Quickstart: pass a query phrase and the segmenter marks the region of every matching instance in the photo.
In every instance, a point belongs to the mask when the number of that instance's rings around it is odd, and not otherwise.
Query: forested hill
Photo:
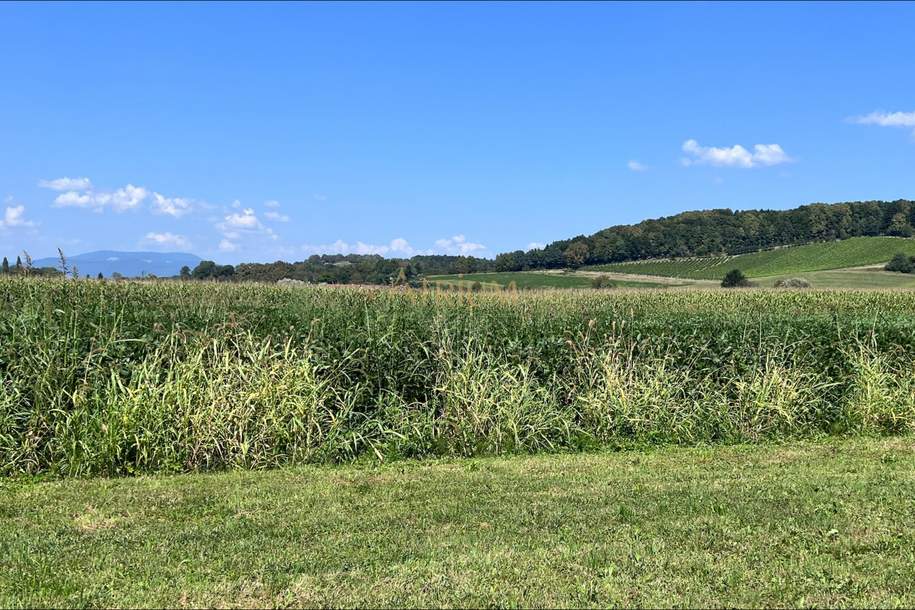
[[[912,236],[915,231],[915,202],[901,200],[892,202],[863,202],[809,205],[786,211],[744,211],[718,210],[687,212],[675,216],[608,228],[591,235],[554,242],[542,249],[499,254],[494,260],[465,256],[421,255],[406,259],[388,259],[378,255],[314,255],[300,262],[249,263],[234,266],[205,261],[188,273],[188,279],[214,279],[226,281],[275,281],[286,278],[315,283],[419,284],[425,276],[551,268],[575,267],[587,264],[604,264],[649,259],[740,254],[782,246],[863,236]]]
[[[911,237],[915,231],[915,201],[898,200],[893,202],[875,201],[807,205],[784,211],[763,210],[733,211],[727,209],[687,212],[664,218],[647,220],[634,225],[617,225],[592,234],[554,242],[541,249],[500,254],[496,259],[496,268],[501,271],[543,268],[556,268],[644,259],[739,254],[780,246],[864,236],[892,236]]]

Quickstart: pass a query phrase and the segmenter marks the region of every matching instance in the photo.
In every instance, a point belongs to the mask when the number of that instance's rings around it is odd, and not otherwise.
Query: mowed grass
[[[915,289],[915,275],[890,272],[886,271],[881,268],[865,268],[861,269],[845,269],[811,272],[764,278],[753,280],[763,287],[771,287],[780,279],[796,277],[807,279],[813,288],[832,289],[854,289],[863,290],[886,289]]]
[[[507,606],[567,607],[572,606],[799,606],[912,607],[915,603],[915,448],[911,439],[862,439],[823,443],[705,448],[668,448],[646,451],[395,463],[381,466],[301,467],[269,471],[109,479],[0,482],[0,607],[24,607]]]
[[[806,272],[850,268],[885,263],[895,254],[901,252],[915,256],[915,239],[905,239],[889,237],[860,237],[839,241],[809,244],[734,256],[665,260],[650,260],[593,266],[589,270],[696,279],[720,279],[731,269],[740,269],[747,277],[756,278],[795,275]]]
[[[436,285],[457,288],[470,288],[475,282],[479,282],[484,290],[501,290],[514,282],[516,287],[520,289],[558,289],[591,288],[593,276],[570,273],[510,272],[502,273],[484,273],[462,274],[430,276],[428,280]],[[614,280],[612,282],[614,286],[624,288],[654,288],[665,287],[662,283],[634,280]]]

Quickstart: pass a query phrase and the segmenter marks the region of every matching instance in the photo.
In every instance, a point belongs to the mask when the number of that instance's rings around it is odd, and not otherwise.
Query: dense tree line
[[[245,263],[234,266],[228,265],[218,265],[212,261],[203,261],[192,270],[183,268],[181,277],[185,279],[207,279],[227,281],[256,281],[275,282],[281,279],[294,279],[311,283],[346,284],[417,284],[424,277],[429,275],[494,271],[495,261],[467,256],[421,255],[406,259],[385,258],[378,255],[352,255],[314,255],[301,262]]]
[[[504,253],[496,257],[496,269],[500,271],[515,271],[527,269],[573,267],[585,264],[596,264],[655,258],[667,258],[740,254],[774,247],[863,236],[888,236],[911,237],[915,231],[915,201],[899,200],[891,202],[874,201],[831,204],[814,204],[784,211],[761,210],[735,211],[728,209],[688,212],[669,217],[644,221],[634,225],[621,225],[608,228],[591,235],[553,242],[542,249]]]

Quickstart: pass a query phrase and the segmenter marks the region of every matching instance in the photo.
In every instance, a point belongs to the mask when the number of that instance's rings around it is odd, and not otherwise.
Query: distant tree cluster
[[[722,287],[727,288],[748,287],[752,286],[751,282],[747,279],[743,272],[738,269],[733,269],[725,275],[721,283]]]
[[[910,257],[903,253],[898,253],[884,267],[886,271],[896,272],[909,274],[915,270],[915,257]]]
[[[202,261],[192,270],[186,267],[181,270],[180,277],[184,279],[228,281],[249,281],[276,282],[282,279],[291,279],[309,283],[419,286],[423,277],[430,275],[470,273],[494,271],[494,261],[466,256],[420,255],[407,259],[393,259],[375,255],[352,255],[314,255],[303,261],[290,263],[282,261],[270,263],[243,263],[236,266],[217,264],[213,261]]]
[[[27,252],[22,254],[27,258],[24,263],[21,256],[17,256],[15,264],[11,265],[8,258],[4,256],[0,265],[0,275],[28,275],[46,277],[53,277],[63,275],[59,270],[49,267],[32,267],[31,259]]]
[[[654,258],[669,258],[740,254],[782,246],[863,236],[888,236],[911,237],[915,232],[915,201],[899,200],[891,202],[872,201],[831,204],[813,204],[785,211],[733,211],[729,209],[688,212],[669,217],[644,221],[638,224],[614,226],[590,235],[554,242],[541,249],[504,253],[496,256],[495,265],[497,271],[517,271],[530,269],[571,267]]]
[[[180,274],[182,278],[190,278],[198,280],[206,280],[229,281],[234,279],[235,275],[235,268],[231,265],[219,265],[212,261],[201,261],[192,271],[188,271],[187,266],[183,267]]]

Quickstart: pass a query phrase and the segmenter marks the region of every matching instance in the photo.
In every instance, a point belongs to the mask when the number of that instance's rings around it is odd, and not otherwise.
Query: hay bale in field
[[[775,288],[794,288],[792,289],[810,288],[811,286],[810,282],[802,278],[788,278],[777,280],[774,285]]]

